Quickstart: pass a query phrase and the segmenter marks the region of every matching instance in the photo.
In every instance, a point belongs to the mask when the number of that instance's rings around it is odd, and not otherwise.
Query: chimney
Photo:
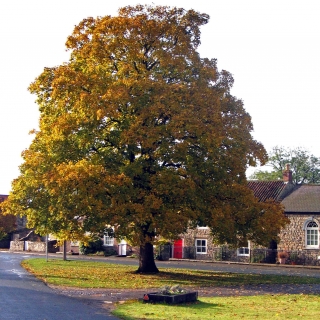
[[[290,169],[290,165],[289,163],[284,167],[286,167],[284,171],[283,172],[283,182],[286,183],[292,183],[292,170]]]

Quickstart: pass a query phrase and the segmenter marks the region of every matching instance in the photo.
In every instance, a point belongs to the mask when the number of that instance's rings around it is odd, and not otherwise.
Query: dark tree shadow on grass
[[[188,286],[198,286],[202,287],[221,286],[227,286],[255,284],[255,285],[262,284],[285,283],[294,283],[296,280],[291,277],[272,275],[248,274],[226,273],[203,271],[189,272],[185,270],[181,271],[173,271],[175,272],[161,270],[160,273],[154,274],[141,274],[141,276],[145,277],[147,282],[148,278],[151,280],[154,279],[164,284],[167,284],[167,282]],[[137,273],[131,272],[127,272],[130,274],[135,274]]]

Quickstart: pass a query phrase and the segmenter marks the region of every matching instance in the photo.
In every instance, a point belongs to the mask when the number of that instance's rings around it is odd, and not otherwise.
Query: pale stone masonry
[[[249,181],[248,186],[260,201],[265,201],[269,199],[280,202],[285,207],[285,215],[289,218],[290,222],[279,234],[280,242],[276,245],[279,251],[286,251],[297,254],[301,254],[314,264],[320,263],[320,185],[294,185],[292,182],[292,172],[288,164],[283,174],[283,180],[271,181]],[[194,230],[189,230],[186,234],[182,235],[184,248],[193,246],[195,250],[194,258],[199,259],[214,259],[217,254],[218,247],[212,243],[212,237],[208,228],[198,228]],[[206,250],[200,254],[196,247],[196,243],[197,239],[206,241]],[[198,241],[200,245],[205,243],[205,242]]]
[[[285,229],[281,230],[279,237],[280,237],[280,241],[278,245],[278,249],[283,250],[293,251],[306,249],[305,240],[305,231],[303,227],[305,223],[310,217],[303,214],[285,214],[290,219],[290,223]]]
[[[213,240],[211,235],[210,234],[210,228],[200,227],[196,229],[189,229],[187,233],[184,236],[184,247],[195,248],[195,250],[193,253],[193,258],[199,260],[205,260],[210,259],[213,257],[214,251],[215,246],[213,244]],[[206,253],[197,253],[196,250],[196,240],[206,240],[206,246],[207,244]],[[183,258],[186,258],[186,252]]]
[[[281,203],[285,206],[285,215],[290,219],[290,223],[279,233],[280,241],[278,245],[279,249],[290,251],[299,251],[303,250],[307,251],[309,256],[312,256],[314,260],[320,260],[320,185],[301,185],[295,187],[294,191],[284,198]]]

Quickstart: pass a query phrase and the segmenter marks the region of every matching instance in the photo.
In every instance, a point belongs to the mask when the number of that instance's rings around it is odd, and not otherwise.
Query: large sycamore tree
[[[268,244],[286,222],[281,207],[273,203],[263,204],[258,202],[247,187],[245,173],[247,166],[266,161],[266,152],[261,144],[252,139],[252,121],[242,102],[229,93],[234,80],[228,71],[218,71],[216,61],[200,57],[197,49],[200,43],[200,27],[208,22],[209,15],[177,8],[142,6],[120,8],[118,15],[84,19],[67,39],[66,45],[70,53],[70,61],[59,66],[45,69],[30,86],[30,92],[36,95],[40,111],[40,126],[30,147],[23,153],[24,161],[21,167],[21,174],[13,183],[13,189],[4,207],[6,211],[26,215],[30,226],[41,232],[55,232],[62,239],[78,238],[85,232],[103,231],[106,225],[114,226],[117,238],[125,238],[133,244],[140,246],[139,272],[157,272],[153,254],[153,246],[159,238],[174,239],[200,221],[210,227],[217,242],[226,242],[236,245],[247,239]]]

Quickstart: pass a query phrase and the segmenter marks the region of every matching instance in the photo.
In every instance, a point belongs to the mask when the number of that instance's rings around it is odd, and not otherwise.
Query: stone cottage
[[[307,249],[315,252],[313,253],[320,256],[319,238],[320,218],[320,185],[297,185],[292,192],[280,202],[285,206],[285,214],[290,220],[290,224],[280,232],[280,241],[278,245],[278,249],[291,250],[302,250]]]
[[[295,252],[295,255],[301,254],[305,257],[314,261],[320,260],[319,232],[320,226],[320,185],[295,185],[292,181],[292,172],[287,164],[286,169],[283,173],[283,180],[271,181],[249,181],[248,186],[260,201],[274,200],[282,203],[285,209],[285,214],[291,222],[279,233],[280,243],[274,243],[272,249],[276,249],[280,251]],[[212,238],[210,235],[210,229],[206,227],[199,227],[194,230],[190,230],[178,240],[174,241],[172,251],[172,257],[176,258],[211,259],[215,259],[220,254],[224,254],[222,249],[212,244]],[[250,241],[247,247],[238,248],[234,254],[237,256],[237,261],[250,257]]]

